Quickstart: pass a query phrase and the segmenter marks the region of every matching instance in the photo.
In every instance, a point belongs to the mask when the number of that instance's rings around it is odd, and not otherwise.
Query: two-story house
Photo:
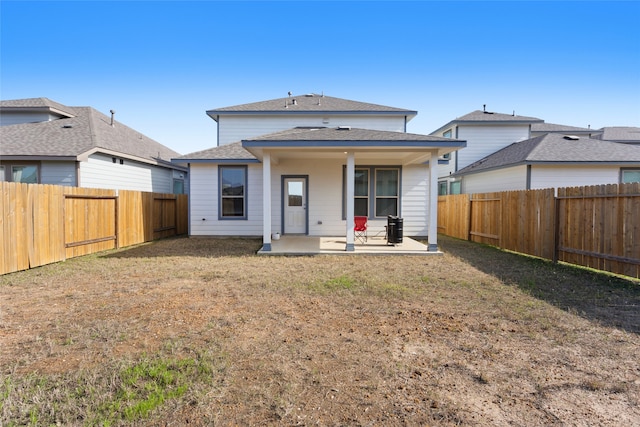
[[[190,236],[263,236],[263,251],[271,251],[271,234],[318,236],[346,236],[345,251],[354,251],[354,216],[367,216],[371,228],[383,229],[389,215],[403,217],[405,236],[427,236],[430,251],[437,251],[437,166],[437,159],[464,147],[464,140],[406,133],[407,123],[417,115],[415,111],[314,94],[307,94],[211,110],[206,112],[218,124],[218,145],[213,148],[175,158],[174,163],[188,166],[190,179]]]

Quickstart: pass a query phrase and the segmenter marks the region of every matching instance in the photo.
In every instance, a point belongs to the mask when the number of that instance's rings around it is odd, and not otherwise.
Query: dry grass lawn
[[[492,248],[442,237],[440,241],[444,257],[386,256],[261,257],[254,254],[261,244],[255,240],[173,239],[82,258],[0,277],[0,426],[27,425],[217,425],[392,426],[415,425],[546,426],[550,425],[623,426],[640,425],[640,283],[498,251]]]

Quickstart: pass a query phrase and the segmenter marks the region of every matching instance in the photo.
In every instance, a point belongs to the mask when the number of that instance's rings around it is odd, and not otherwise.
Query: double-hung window
[[[247,219],[247,166],[219,166],[219,198],[220,208],[219,212],[220,219]]]
[[[396,167],[356,167],[354,179],[354,216],[365,216],[369,218],[381,218],[391,215],[398,215],[400,202],[400,168]],[[344,194],[346,195],[346,180]],[[343,212],[343,217],[346,217],[346,212]],[[346,177],[346,168],[344,177]]]
[[[385,217],[389,215],[398,215],[399,187],[399,170],[396,168],[383,169],[375,168],[375,178],[375,217]]]
[[[369,169],[355,169],[354,206],[354,216],[369,216]]]

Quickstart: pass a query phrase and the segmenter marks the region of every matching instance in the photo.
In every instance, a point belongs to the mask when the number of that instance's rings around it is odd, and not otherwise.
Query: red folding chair
[[[354,216],[354,230],[355,238],[359,240],[364,244],[367,240],[367,216]]]

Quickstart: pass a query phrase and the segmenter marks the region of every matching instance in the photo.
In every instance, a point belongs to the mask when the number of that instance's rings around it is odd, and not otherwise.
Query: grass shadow
[[[439,244],[444,252],[461,259],[479,270],[496,277],[508,285],[515,285],[532,296],[572,313],[607,326],[617,328],[640,335],[640,281],[624,278],[565,264],[557,264],[549,261],[508,252],[489,246],[439,235]]]
[[[178,236],[154,241],[121,249],[99,256],[101,258],[145,258],[168,257],[176,257],[181,256],[186,257],[215,258],[235,256],[246,256],[255,255],[262,246],[262,240],[257,238],[191,238],[184,236]]]

